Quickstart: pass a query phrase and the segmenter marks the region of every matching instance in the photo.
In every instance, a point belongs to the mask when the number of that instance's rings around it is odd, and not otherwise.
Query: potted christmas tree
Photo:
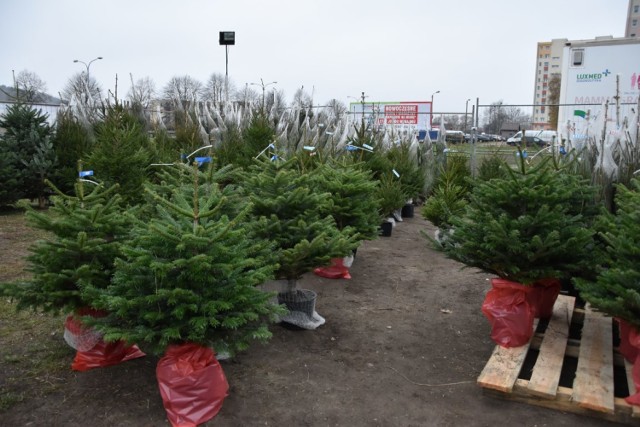
[[[559,280],[587,266],[593,242],[588,220],[581,212],[592,199],[592,190],[582,179],[551,166],[549,158],[530,168],[521,155],[517,170],[509,169],[507,177],[476,183],[463,214],[450,219],[454,230],[442,244],[447,255],[467,265],[499,276],[491,281],[493,288],[488,294],[482,309],[493,325],[492,338],[501,345],[509,347],[522,345],[528,341],[532,333],[533,317],[549,317],[560,288]],[[516,316],[515,321],[508,316]]]
[[[358,242],[375,239],[378,235],[380,220],[378,212],[378,205],[377,192],[378,182],[372,178],[371,172],[362,167],[362,163],[355,163],[347,157],[336,160],[329,159],[326,163],[320,164],[312,173],[313,187],[322,192],[330,193],[332,203],[328,205],[329,209],[328,214],[332,216],[338,229],[353,235]],[[349,268],[355,254],[355,250],[342,258],[332,258],[330,267],[319,267],[314,270],[315,274],[328,278],[350,278]]]
[[[122,245],[123,256],[116,261],[116,270],[111,284],[97,304],[110,314],[96,321],[96,327],[105,334],[105,339],[135,341],[155,354],[165,353],[158,363],[157,378],[168,416],[174,425],[185,423],[199,424],[213,417],[218,412],[227,393],[227,384],[212,351],[231,354],[246,349],[253,340],[265,341],[272,337],[267,324],[284,311],[269,302],[271,296],[256,287],[272,275],[275,266],[266,261],[271,248],[267,241],[258,239],[253,235],[249,213],[251,207],[244,198],[234,196],[240,191],[232,185],[222,187],[210,179],[223,177],[198,170],[198,166],[175,164],[171,170],[172,177],[165,178],[159,187],[172,186],[172,191],[155,191],[148,185],[146,189],[150,203],[156,204],[156,214],[149,219],[138,220],[133,227],[131,240]]]
[[[313,270],[316,266],[328,264],[330,259],[347,254],[357,246],[357,237],[347,229],[341,230],[337,227],[334,218],[326,213],[331,210],[331,194],[314,189],[314,181],[310,174],[300,172],[296,158],[285,161],[275,156],[271,159],[264,157],[256,161],[244,176],[243,184],[252,202],[252,214],[259,219],[257,234],[264,239],[274,243],[273,262],[277,266],[274,276],[276,280],[284,281],[285,289],[278,293],[278,301],[289,309],[289,314],[282,317],[282,321],[307,329],[315,329],[326,321],[315,310],[316,293],[311,290],[297,288],[297,284],[302,275]]]
[[[8,285],[5,291],[17,299],[19,309],[29,308],[53,313],[70,312],[65,322],[64,340],[78,352],[72,365],[72,369],[83,371],[91,368],[111,365],[145,355],[135,346],[130,346],[122,342],[107,344],[102,339],[102,335],[86,324],[86,317],[103,316],[103,312],[96,310],[96,300],[108,286],[114,273],[113,261],[121,254],[121,246],[128,238],[130,223],[122,214],[121,197],[116,194],[117,186],[106,188],[95,181],[79,178],[75,184],[75,195],[66,195],[50,182],[45,181],[55,194],[51,199],[53,205],[47,212],[35,211],[28,205],[26,215],[30,226],[49,232],[46,238],[37,242],[30,249],[31,253],[27,259],[32,276],[29,281]],[[84,294],[82,288],[90,285],[94,292]]]
[[[407,199],[406,195],[402,191],[402,187],[400,182],[392,172],[381,174],[379,178],[378,195],[379,204],[378,209],[379,218],[382,222],[381,227],[381,235],[386,237],[391,236],[393,225],[395,221],[392,217],[392,213],[403,206]]]
[[[604,212],[598,220],[599,235],[606,244],[604,253],[600,253],[600,269],[595,280],[579,279],[574,280],[581,296],[595,308],[604,312],[617,319],[620,329],[620,351],[627,360],[634,364],[633,377],[636,389],[640,391],[640,362],[637,357],[640,353],[640,266],[638,262],[640,251],[638,244],[640,237],[640,180],[632,179],[629,189],[621,184],[617,184],[615,200],[616,209],[615,214]],[[629,403],[640,405],[640,392],[627,399]]]

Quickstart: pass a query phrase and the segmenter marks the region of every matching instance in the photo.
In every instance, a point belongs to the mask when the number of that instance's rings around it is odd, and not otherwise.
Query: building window
[[[584,50],[582,49],[574,49],[576,50],[572,50],[572,65],[575,66],[582,66],[584,61]]]
[[[541,113],[545,113],[545,107],[541,107]]]
[[[632,25],[633,27],[637,26],[637,21],[638,23],[637,19],[633,19],[632,21]]]
[[[543,96],[546,95],[547,91],[545,90],[543,90],[542,93]]]
[[[640,10],[640,5],[634,5],[633,8],[633,13],[638,13]]]

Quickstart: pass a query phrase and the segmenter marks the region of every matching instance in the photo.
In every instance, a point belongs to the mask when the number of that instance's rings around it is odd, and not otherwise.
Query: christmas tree
[[[55,193],[52,199],[53,205],[48,212],[38,212],[28,207],[27,215],[29,226],[50,232],[49,237],[36,243],[30,248],[31,252],[27,259],[32,277],[28,282],[13,284],[8,291],[18,300],[18,308],[29,308],[55,312],[63,311],[67,312],[93,306],[94,300],[109,284],[114,270],[113,264],[116,257],[120,255],[120,245],[128,237],[129,223],[122,213],[120,205],[121,197],[116,194],[117,186],[107,188],[94,182],[89,183],[83,180],[76,180],[74,196],[64,194],[51,183],[46,181]],[[81,283],[89,285],[98,292],[85,295],[81,292]],[[90,191],[85,187],[91,186]]]
[[[356,163],[346,157],[321,163],[311,174],[314,188],[321,192],[328,192],[331,196],[331,201],[329,213],[334,219],[339,230],[344,230],[353,234],[359,241],[376,239],[380,224],[380,217],[378,212],[379,202],[377,198],[378,188],[378,183],[373,177],[372,173],[360,163]]]
[[[254,239],[249,212],[251,208],[244,199],[229,197],[232,187],[222,191],[218,182],[209,181],[213,178],[222,179],[220,175],[199,171],[196,163],[192,166],[177,164],[172,167],[174,178],[164,181],[170,188],[160,193],[147,187],[149,202],[155,204],[157,211],[151,218],[137,221],[132,232],[132,240],[122,246],[123,258],[116,261],[116,271],[110,288],[100,301],[99,307],[109,312],[109,316],[96,320],[96,327],[104,333],[106,342],[121,339],[141,345],[158,355],[170,344],[194,343],[230,354],[246,349],[252,340],[265,340],[271,337],[267,323],[282,309],[269,303],[271,296],[255,287],[273,276],[275,265],[265,262],[270,249],[269,241]]]
[[[640,248],[638,244],[640,237],[640,181],[633,179],[630,188],[617,184],[616,205],[616,213],[612,214],[608,212],[603,213],[598,224],[599,236],[603,238],[606,244],[606,251],[600,261],[602,268],[595,280],[576,279],[575,282],[583,298],[589,302],[592,306],[613,316],[624,320],[635,327],[640,328],[640,258]]]
[[[542,278],[564,278],[588,267],[589,253],[593,248],[592,231],[588,228],[590,219],[582,215],[593,195],[592,189],[579,177],[551,167],[549,159],[534,166],[528,166],[521,155],[518,169],[509,169],[507,177],[478,183],[474,187],[463,215],[450,218],[454,231],[443,243],[447,255],[469,266],[477,267],[504,279],[524,284],[530,284]]]
[[[333,217],[329,215],[332,205],[331,195],[315,187],[313,177],[307,173],[302,173],[297,167],[297,159],[283,160],[275,156],[271,160],[263,158],[253,165],[244,176],[244,187],[248,191],[253,204],[252,213],[260,220],[258,233],[261,237],[274,243],[274,262],[278,264],[275,274],[276,279],[286,279],[288,283],[288,292],[295,293],[297,282],[303,274],[313,270],[316,266],[328,264],[331,258],[343,256],[356,247],[358,240],[349,230],[339,230]]]

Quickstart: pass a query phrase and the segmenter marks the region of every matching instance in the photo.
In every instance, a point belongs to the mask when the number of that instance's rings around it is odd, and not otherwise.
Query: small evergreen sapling
[[[53,206],[46,212],[38,212],[28,207],[27,215],[29,226],[50,232],[49,237],[38,241],[30,248],[31,253],[27,258],[32,278],[28,282],[14,284],[9,291],[18,301],[18,308],[40,309],[57,313],[61,311],[69,312],[94,305],[95,300],[109,285],[114,269],[113,264],[116,257],[120,256],[120,245],[128,238],[129,223],[122,213],[120,205],[121,197],[116,194],[117,186],[106,189],[101,185],[95,186],[89,192],[85,187],[85,183],[79,180],[75,183],[75,196],[65,195],[51,183],[46,181],[56,195],[52,197]],[[82,286],[88,286],[95,291],[86,295],[82,293]]]
[[[176,179],[170,180],[171,191],[156,192],[147,186],[150,202],[156,204],[157,212],[149,220],[138,221],[133,229],[132,240],[123,246],[123,258],[116,261],[116,272],[108,293],[101,299],[100,306],[110,313],[107,317],[97,320],[97,328],[105,333],[105,341],[122,339],[148,347],[150,351],[160,355],[171,344],[194,343],[230,354],[246,349],[252,340],[264,341],[271,337],[267,323],[281,312],[281,308],[268,303],[272,296],[255,287],[271,277],[276,266],[266,262],[265,258],[270,250],[268,242],[254,238],[249,213],[251,206],[243,199],[230,200],[235,190],[232,186],[222,190],[218,183],[207,181],[214,175],[200,172],[195,165],[188,174],[185,169],[191,166],[175,164]]]

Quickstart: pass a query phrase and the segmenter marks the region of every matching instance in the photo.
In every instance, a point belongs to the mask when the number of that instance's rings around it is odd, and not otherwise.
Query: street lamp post
[[[262,106],[263,114],[265,111],[265,91],[266,87],[273,84],[277,84],[277,81],[270,82],[265,84],[262,78],[260,79],[261,83],[249,83],[252,85],[261,86],[262,88]],[[274,101],[275,99],[275,93],[274,95]]]
[[[87,63],[83,61],[76,59],[73,60],[74,63],[80,63],[84,65],[86,69],[86,80],[85,84],[87,93],[85,97],[85,102],[87,102],[90,94],[90,81],[89,76],[90,68],[91,64],[97,60],[101,60],[104,58],[100,56],[95,58]]]
[[[466,135],[467,129],[467,124],[468,104],[470,100],[471,99],[467,99],[466,101],[465,108],[465,118],[464,131]]]
[[[434,95],[440,93],[440,92],[438,89],[436,92],[432,93],[431,98],[431,106],[430,123],[430,128],[432,128],[433,114],[433,107]]]

